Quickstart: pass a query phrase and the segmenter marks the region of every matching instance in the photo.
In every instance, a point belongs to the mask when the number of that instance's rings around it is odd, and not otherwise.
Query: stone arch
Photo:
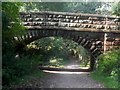
[[[37,30],[33,29],[35,30],[29,30],[29,32],[25,35],[18,37],[16,37],[15,42],[16,42],[16,46],[17,50],[21,49],[22,48],[28,44],[34,41],[45,37],[56,36],[62,37],[66,39],[69,39],[74,41],[80,45],[84,48],[89,52],[91,57],[90,64],[90,69],[93,70],[94,68],[95,61],[96,57],[96,53],[97,55],[101,54],[101,52],[97,46],[99,44],[101,44],[101,42],[99,42],[93,43],[93,39],[92,41],[89,37],[83,38],[83,37],[79,35],[75,35],[74,32],[75,31],[61,30],[52,30],[46,29],[48,30],[41,29],[39,30],[35,29]]]

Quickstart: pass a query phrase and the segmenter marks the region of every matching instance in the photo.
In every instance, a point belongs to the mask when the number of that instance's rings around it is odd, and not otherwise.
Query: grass
[[[42,71],[38,69],[39,70],[32,71],[34,72],[28,75],[26,75],[20,78],[13,83],[12,84],[11,86],[15,87],[14,86],[14,85],[18,85],[17,86],[25,83],[29,81],[34,78],[42,78],[44,75],[43,71]]]
[[[95,71],[91,73],[91,77],[95,80],[99,82],[105,86],[105,88],[118,88],[118,82],[109,76],[104,75],[104,74],[97,71]]]

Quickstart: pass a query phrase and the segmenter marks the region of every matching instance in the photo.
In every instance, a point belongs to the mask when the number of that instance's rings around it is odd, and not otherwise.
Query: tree
[[[21,5],[22,7],[22,3],[17,3],[6,2],[2,3],[2,29],[3,33],[2,31],[3,35],[3,42],[4,40],[4,39],[8,41],[12,39],[10,38],[13,38],[16,34],[20,34],[22,29],[23,31],[24,29],[24,28],[21,24],[20,25],[21,21],[19,17],[19,10]]]
[[[120,1],[116,3],[115,3],[112,8],[113,9],[112,12],[114,15],[119,16],[120,16]]]
[[[96,13],[96,8],[101,5],[101,2],[43,2],[35,3],[37,2],[34,2],[30,3],[24,3],[24,7],[26,11],[32,11],[36,10],[43,11],[51,11],[66,12],[75,12],[78,13],[76,12],[83,13]]]
[[[19,9],[22,4],[23,3],[15,3],[7,2],[3,2],[2,5],[2,61],[3,59],[2,64],[2,70],[3,74],[2,72],[3,76],[2,74],[3,81],[2,85],[4,86],[5,85],[9,85],[9,84],[13,79],[14,72],[12,72],[16,70],[11,69],[11,66],[15,66],[15,62],[16,62],[15,58],[14,58],[16,53],[15,52],[13,40],[12,38],[16,35],[20,34],[22,32],[20,31],[24,29],[22,25],[20,23],[19,13]]]
[[[101,2],[101,4],[96,10],[96,11],[98,14],[107,15],[111,15],[112,14],[111,11],[111,7],[113,3],[111,2]]]
[[[37,3],[39,2],[35,3],[37,2],[34,2],[30,3],[24,3],[24,7],[26,11],[32,11],[36,10],[43,11],[64,11],[65,10],[64,6],[65,8],[66,4],[65,2],[41,2]]]

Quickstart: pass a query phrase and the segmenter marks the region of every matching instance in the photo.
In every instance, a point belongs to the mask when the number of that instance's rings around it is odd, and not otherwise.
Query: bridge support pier
[[[90,69],[92,72],[95,68],[95,59],[91,54],[90,65]]]
[[[107,38],[107,34],[105,32],[104,37],[104,45],[103,48],[105,54],[106,51],[106,44]]]

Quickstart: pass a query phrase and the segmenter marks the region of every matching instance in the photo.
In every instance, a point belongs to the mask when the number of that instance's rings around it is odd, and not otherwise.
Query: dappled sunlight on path
[[[69,69],[89,69],[89,67],[80,66],[81,63],[80,60],[77,59],[77,58],[70,56],[69,59],[69,63],[68,64],[64,66],[64,68]]]

